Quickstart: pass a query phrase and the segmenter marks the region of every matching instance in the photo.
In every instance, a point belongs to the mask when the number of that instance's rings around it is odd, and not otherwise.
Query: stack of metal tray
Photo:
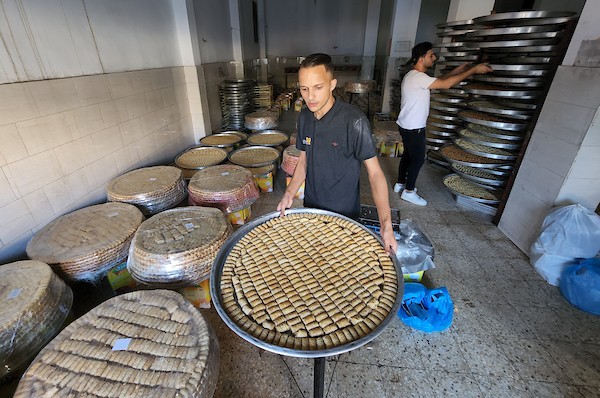
[[[220,101],[222,116],[222,129],[244,130],[244,118],[246,114],[255,110],[254,99],[255,95],[254,90],[256,82],[250,79],[232,79],[224,80],[219,86]]]
[[[556,70],[565,34],[566,24],[575,18],[575,13],[554,11],[521,11],[486,15],[472,20],[448,22],[437,25],[439,41],[433,45],[439,50],[440,58],[438,72],[444,73],[464,63],[487,62],[494,71],[484,75],[475,75],[464,85],[432,94],[428,127],[428,144],[437,144],[440,156],[454,172],[452,181],[464,181],[489,190],[500,199],[498,191],[506,185],[527,133],[531,128],[531,123]],[[457,193],[449,188],[463,204],[467,201],[482,203],[478,198],[470,198],[463,193]],[[499,202],[494,200],[484,205],[493,206]],[[453,143],[438,145],[445,141]],[[433,156],[435,162],[441,161]],[[429,151],[428,158],[434,153]]]

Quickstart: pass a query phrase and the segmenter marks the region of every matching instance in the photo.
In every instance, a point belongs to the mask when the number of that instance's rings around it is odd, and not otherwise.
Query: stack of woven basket
[[[194,146],[196,147],[189,148],[177,156],[175,160],[175,165],[182,170],[184,180],[185,179],[190,179],[197,171],[206,167],[221,164],[227,157],[227,151],[221,148],[208,146]]]
[[[153,166],[134,170],[120,176],[110,181],[106,187],[108,201],[129,203],[137,206],[146,215],[151,215],[173,207],[182,201],[187,195],[183,178],[182,171],[176,167],[168,166]]]
[[[131,239],[144,218],[142,212],[134,206],[126,203],[106,203],[84,208],[62,216],[49,223],[35,234],[29,242],[26,249],[29,258],[49,264],[56,273],[67,281],[87,281],[94,282],[104,277],[110,269],[124,260],[127,256]]]
[[[11,373],[19,370],[26,365],[39,350],[60,331],[70,311],[73,299],[72,291],[52,270],[47,264],[32,260],[27,260],[1,265],[0,270],[0,296],[4,301],[0,309],[0,380],[10,377]]]
[[[232,213],[251,206],[259,196],[259,192],[251,173],[243,167],[235,165],[219,165],[206,168],[197,172],[191,180],[188,187],[189,193],[189,201],[191,205],[216,207],[226,213]]]
[[[300,150],[297,149],[294,145],[290,145],[283,151],[281,169],[289,176],[293,176],[295,169],[299,159],[300,154]]]
[[[68,326],[42,350],[21,379],[14,396],[18,398],[35,397],[81,396],[162,398],[174,396],[185,397],[211,397],[216,387],[219,367],[218,341],[210,327],[199,312],[178,293],[162,290],[135,292],[115,297],[101,304]]]
[[[127,266],[132,277],[140,283],[156,287],[177,288],[196,284],[209,277],[212,264],[223,243],[230,234],[231,228],[224,215],[220,210],[213,208],[192,206],[168,210],[160,213],[142,223],[135,235],[132,242]]]

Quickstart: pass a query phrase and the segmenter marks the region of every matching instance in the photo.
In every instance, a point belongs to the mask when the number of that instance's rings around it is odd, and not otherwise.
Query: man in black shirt
[[[395,253],[397,245],[392,228],[387,183],[375,153],[368,119],[362,112],[353,106],[336,99],[333,95],[337,82],[333,77],[333,68],[330,56],[325,54],[312,54],[305,58],[299,69],[299,85],[301,94],[308,107],[299,114],[297,147],[301,152],[293,177],[277,208],[283,216],[286,209],[292,207],[293,199],[300,186],[305,182],[305,206],[333,211],[357,220],[360,210],[360,200],[359,185],[361,162],[366,167],[381,226],[381,234],[386,250],[391,254]]]

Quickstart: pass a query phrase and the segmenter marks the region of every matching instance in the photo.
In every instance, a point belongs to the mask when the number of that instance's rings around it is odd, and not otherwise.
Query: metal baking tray
[[[533,88],[545,86],[548,83],[546,79],[533,78],[529,77],[498,76],[488,75],[477,75],[472,77],[474,81],[486,82],[495,84],[499,84],[507,86],[521,87],[522,88],[529,87]]]
[[[257,132],[250,135],[246,140],[247,143],[251,145],[262,146],[276,147],[281,145],[285,143],[289,138],[286,134],[279,130],[262,130],[264,131]],[[267,144],[252,142],[261,137],[266,137],[272,141]]]
[[[462,126],[459,125],[451,122],[449,122],[444,120],[432,118],[431,115],[427,120],[427,126],[431,126],[436,127],[447,130],[455,130]]]
[[[485,188],[490,187],[501,187],[505,186],[507,182],[506,179],[490,179],[472,175],[459,170],[458,170],[454,164],[449,165],[453,171],[458,174],[462,177],[476,184],[482,184]],[[488,170],[479,169],[485,172]]]
[[[443,57],[445,61],[459,61],[462,63],[464,63],[468,61],[476,61],[480,58],[479,57],[478,55],[465,55],[470,53],[462,52],[458,52],[453,54],[454,53],[445,53],[440,55],[443,56]]]
[[[517,100],[497,99],[496,102],[501,105],[506,105],[507,107],[526,110],[534,111],[537,107],[537,103],[526,102]]]
[[[467,37],[484,37],[489,36],[512,35],[516,35],[533,33],[548,32],[557,32],[557,29],[553,26],[536,25],[538,26],[520,26],[504,27],[481,29],[474,29],[470,32],[466,33]]]
[[[433,138],[428,136],[426,136],[426,142],[431,145],[437,146],[450,143],[453,141],[450,139]]]
[[[480,133],[477,134],[484,136],[480,138],[475,138],[467,136],[463,133],[463,130],[461,130],[457,133],[461,138],[467,141],[480,145],[496,148],[510,150],[518,150],[521,146],[521,142],[516,141],[502,140],[506,142],[499,142],[491,141],[492,138],[498,138],[486,136]],[[478,133],[468,129],[463,129],[468,130],[474,133]],[[486,137],[490,137],[487,140]]]
[[[514,71],[531,70],[550,69],[552,65],[546,64],[499,64],[491,63],[487,65],[495,71]]]
[[[221,291],[221,283],[222,273],[227,257],[236,244],[251,230],[269,220],[280,216],[280,212],[273,212],[252,220],[233,233],[221,247],[213,263],[210,278],[210,289],[211,299],[219,316],[232,331],[245,340],[258,347],[270,352],[287,356],[306,358],[318,358],[341,354],[360,347],[375,339],[396,316],[404,290],[402,270],[395,255],[390,257],[396,269],[398,290],[395,304],[385,319],[369,334],[353,341],[336,347],[320,350],[301,350],[283,347],[268,343],[253,336],[244,330],[229,317],[223,306]],[[286,214],[311,213],[334,216],[345,220],[359,227],[377,239],[383,245],[381,238],[370,229],[354,220],[336,213],[318,209],[298,208],[286,210]]]
[[[467,107],[471,109],[479,111],[516,119],[523,120],[527,120],[531,119],[531,112],[518,109],[504,108],[497,108],[489,106],[486,106],[485,101],[473,101],[467,103]]]
[[[448,114],[439,112],[435,112],[429,111],[429,116],[433,118],[456,122],[460,121],[457,115]]]
[[[442,42],[438,43],[434,43],[433,46],[435,48],[450,48],[461,47],[465,47],[463,42],[449,42],[445,43]]]
[[[533,52],[542,53],[546,53],[544,56],[556,55],[555,51],[557,50],[557,45],[531,45],[531,46],[509,47],[511,46],[494,48],[489,48],[488,51],[494,51],[500,53],[507,53],[509,54],[518,52],[521,53],[535,53]]]
[[[229,153],[228,160],[233,163],[245,167],[261,167],[266,166],[275,162],[279,159],[280,154],[278,150],[272,147],[266,146],[260,146],[257,145],[253,146],[249,146],[237,149]],[[241,165],[232,160],[232,157],[236,154],[244,151],[248,151],[259,148],[263,151],[270,151],[275,160],[268,161],[249,164],[245,164]]]
[[[466,20],[452,21],[435,24],[438,29],[452,27],[457,28],[455,27],[470,26],[474,24],[474,23],[473,19],[468,19]]]
[[[486,126],[502,130],[519,131],[525,130],[527,127],[527,122],[521,123],[515,121],[510,120],[500,121],[495,121],[480,119],[466,115],[465,116],[465,112],[459,112],[459,117],[463,120],[469,122]]]
[[[574,18],[575,14],[574,12],[559,11],[518,11],[514,12],[508,12],[492,14],[472,19],[472,24],[496,25],[505,24],[509,24],[513,26],[552,25],[559,24],[563,24]]]
[[[557,44],[557,40],[549,39],[542,39],[538,40],[534,39],[527,40],[509,40],[487,41],[465,41],[464,44],[465,47],[481,48],[511,48],[511,50],[518,47],[539,46],[553,46]]]
[[[426,132],[430,133],[437,136],[444,137],[454,137],[457,135],[455,129],[451,130],[445,130],[438,128],[440,127],[429,126],[430,125],[426,126]]]
[[[430,104],[430,108],[433,109],[445,112],[457,114],[460,110],[464,109],[463,107],[451,106],[451,105],[435,101],[431,101]]]
[[[505,140],[518,141],[523,141],[524,136],[520,134],[510,134],[508,130],[504,130],[496,129],[492,132],[484,128],[480,125],[471,123],[468,123],[466,128],[476,133],[477,133],[489,136],[493,138],[497,138]]]
[[[439,154],[437,151],[429,150],[431,151],[427,151],[426,157],[428,161],[429,161],[443,167],[448,168],[450,167],[450,163],[448,162],[441,156]]]
[[[521,65],[526,64],[533,64],[544,65],[554,61],[555,60],[553,57],[543,56],[506,56],[503,54],[496,54],[495,53],[496,57],[491,56],[495,61],[490,63],[515,64]]]
[[[492,168],[496,169],[508,167],[512,168],[512,164],[502,161],[495,159],[486,158],[486,160],[493,161],[497,163],[482,163],[470,162],[454,159],[444,156],[442,152],[438,152],[440,156],[445,159],[449,163],[457,163],[463,165],[472,167],[489,169]],[[440,147],[440,149],[444,147],[453,145],[464,151],[465,150],[453,143],[450,143]]]
[[[453,176],[458,175],[455,173],[453,173],[448,175],[443,178],[444,186],[451,192],[455,195],[458,196],[467,198],[471,200],[473,200],[480,203],[491,204],[496,204],[500,203],[500,200],[491,200],[478,198],[469,196],[462,193],[456,191],[452,189],[445,184],[445,180]],[[461,178],[463,178],[462,175]]]
[[[437,151],[443,146],[438,145],[434,145],[426,144],[426,149],[432,151]]]
[[[464,102],[464,98],[451,97],[451,96],[439,93],[434,93],[430,95],[430,100],[433,101],[449,104],[460,104]]]
[[[466,148],[461,145],[461,140],[465,140],[462,138],[454,138],[453,140],[454,144],[458,146],[465,151],[475,155],[492,159],[502,160],[507,161],[511,161],[516,159],[517,155],[516,153],[512,153],[505,151],[506,154],[502,154],[487,152],[485,148],[478,150],[470,148]],[[492,150],[492,148],[489,149]]]
[[[476,94],[495,97],[513,98],[526,99],[534,99],[541,95],[541,90],[531,90],[523,89],[507,88],[499,86],[495,87],[491,86],[487,87],[470,86],[465,86],[465,91],[472,94]]]
[[[436,36],[441,37],[445,37],[462,36],[475,31],[475,29],[471,28],[469,29],[463,29],[443,30],[439,30],[436,32]]]
[[[454,97],[459,99],[463,99],[468,97],[468,95],[462,88],[458,88],[454,87],[453,88],[445,89],[437,89],[437,91],[443,95],[448,95],[446,96]],[[464,84],[460,85],[464,87]]]

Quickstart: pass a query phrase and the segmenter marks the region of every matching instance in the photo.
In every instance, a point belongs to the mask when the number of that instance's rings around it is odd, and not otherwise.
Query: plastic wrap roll
[[[222,212],[215,208],[191,206],[173,209],[162,212],[143,222],[134,236],[130,249],[127,266],[132,277],[139,282],[155,287],[177,288],[197,284],[208,277],[215,257],[222,244],[230,234],[231,228]]]
[[[183,178],[182,170],[176,167],[168,166],[153,166],[134,170],[124,174],[112,180],[108,183],[106,188],[108,201],[128,203],[132,204],[139,208],[145,215],[151,215],[173,207],[182,201],[187,195]]]
[[[290,145],[283,151],[281,168],[288,176],[293,176],[296,166],[298,162],[301,151],[294,146]]]
[[[84,208],[62,216],[56,219],[37,232],[29,242],[26,249],[28,257],[49,264],[56,273],[67,281],[83,281],[94,282],[102,278],[110,269],[124,260],[127,256],[131,240],[136,230],[144,219],[142,212],[134,206],[126,203],[107,203]]]
[[[41,351],[19,382],[14,398],[52,396],[88,396],[162,398],[171,396],[208,398],[212,396],[216,388],[219,366],[218,341],[213,331],[200,312],[176,292],[161,290],[151,290],[129,293],[109,299],[69,325]]]
[[[57,334],[67,318],[72,306],[73,296],[71,289],[56,275],[48,265],[42,262],[33,260],[28,260],[10,263],[0,266],[0,299],[3,303],[0,307],[0,380],[9,379],[12,373],[23,369],[33,358],[41,348]]]
[[[363,81],[350,81],[346,82],[344,88],[345,92],[358,94],[375,92],[376,86],[376,80],[365,80]]]
[[[188,187],[189,193],[189,204],[199,206],[216,207],[226,213],[230,213],[241,210],[248,207],[254,203],[259,196],[259,191],[252,175],[248,170],[243,167],[234,165],[218,165],[205,168],[197,172],[191,179]]]
[[[278,126],[278,117],[277,113],[269,111],[263,110],[260,111],[249,113],[244,117],[245,123],[245,127],[251,130],[263,130],[272,129]]]

